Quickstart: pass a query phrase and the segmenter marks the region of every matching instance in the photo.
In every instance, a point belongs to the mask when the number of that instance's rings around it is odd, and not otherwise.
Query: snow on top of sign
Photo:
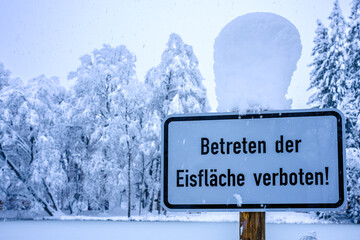
[[[286,19],[278,15],[271,13],[251,13],[236,18],[224,27],[215,41],[214,48],[214,68],[216,87],[216,91],[218,102],[218,111],[241,111],[255,108],[268,109],[286,109],[290,107],[292,101],[285,98],[293,73],[296,69],[296,64],[300,57],[302,48],[299,33],[296,27]]]

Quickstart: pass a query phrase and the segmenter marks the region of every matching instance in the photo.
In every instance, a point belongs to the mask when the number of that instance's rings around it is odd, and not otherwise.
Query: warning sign
[[[232,114],[181,115],[171,116],[164,121],[163,130],[162,186],[163,198],[163,204],[167,209],[180,210],[202,209],[207,210],[232,210],[236,211],[247,210],[263,211],[268,210],[312,210],[336,209],[342,206],[345,198],[344,189],[344,118],[338,110],[323,109],[319,110],[265,112],[258,114],[248,114],[244,115]]]

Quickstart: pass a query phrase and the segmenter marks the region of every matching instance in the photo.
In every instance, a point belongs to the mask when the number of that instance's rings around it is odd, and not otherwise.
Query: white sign
[[[345,173],[344,134],[344,119],[340,111],[330,109],[317,110],[287,111],[240,115],[232,113],[228,114],[180,115],[170,116],[164,121],[163,130],[162,185],[162,198],[164,207],[170,210],[232,210],[236,211],[251,210],[257,211],[278,210],[332,210],[342,207],[345,201],[344,186]]]

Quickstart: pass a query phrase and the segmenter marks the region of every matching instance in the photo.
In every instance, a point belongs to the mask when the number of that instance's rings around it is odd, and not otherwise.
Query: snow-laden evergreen
[[[346,117],[347,157],[347,183],[348,205],[346,212],[351,219],[356,223],[360,222],[360,163],[359,165],[360,157],[358,153],[360,145],[359,117],[360,107],[359,103],[360,77],[359,71],[360,67],[359,43],[360,37],[360,0],[354,0],[352,3],[351,14],[349,18],[349,24],[346,23],[341,11],[338,0],[335,0],[333,9],[329,17],[330,21],[329,27],[330,31],[319,20],[315,35],[313,53],[312,51],[313,61],[310,65],[312,69],[310,76],[311,83],[310,87],[315,93],[310,97],[309,102],[310,106],[321,108],[337,108],[343,111]],[[318,215],[324,218],[336,218],[340,213],[327,212],[323,212]]]
[[[347,148],[347,183],[348,203],[348,207],[346,211],[350,218],[356,223],[360,223],[360,152],[358,148]]]
[[[194,54],[192,47],[184,43],[179,35],[173,33],[171,34],[167,43],[167,49],[162,53],[161,62],[156,68],[151,69],[148,73],[145,82],[151,86],[154,94],[154,106],[156,110],[160,115],[160,119],[163,120],[168,114],[191,113],[199,113],[209,110],[206,94],[206,91],[202,83],[203,79],[198,68],[198,60]]]
[[[154,202],[156,202],[156,209],[159,213],[161,208],[160,203],[161,191],[160,180],[160,156],[161,158],[160,145],[161,123],[169,114],[192,113],[199,113],[208,111],[209,107],[205,88],[202,83],[203,79],[198,68],[198,60],[195,55],[191,46],[184,43],[179,35],[174,33],[170,35],[165,51],[162,53],[160,65],[149,70],[145,78],[145,82],[152,94],[150,109],[153,120],[153,130],[151,134],[153,140],[154,146],[151,151],[152,159],[150,163],[150,174],[155,184],[150,188],[150,206],[149,210],[152,211],[155,207]]]
[[[330,43],[328,55],[328,59],[329,61],[327,74],[325,75],[325,79],[329,92],[322,97],[323,101],[321,107],[337,107],[338,103],[342,102],[345,94],[346,89],[345,78],[345,42],[346,36],[345,34],[347,23],[346,23],[341,11],[338,0],[335,0],[333,10],[329,17],[330,23],[329,25],[330,29],[329,40],[330,38]]]
[[[322,103],[322,96],[327,94],[327,88],[320,88],[324,83],[325,76],[328,70],[328,55],[330,43],[329,41],[328,30],[322,23],[319,19],[317,22],[317,27],[315,32],[314,45],[312,52],[312,55],[314,58],[313,62],[310,65],[313,69],[310,74],[310,88],[318,88],[317,92],[310,97],[309,104],[313,105],[317,107],[320,107]]]
[[[10,75],[10,71],[6,69],[5,68],[4,66],[1,62],[0,64],[0,90],[5,87],[8,86],[9,83],[8,83]]]
[[[349,147],[360,147],[360,140],[359,136],[360,132],[358,121],[359,116],[360,102],[360,80],[360,50],[360,1],[354,0],[352,4],[351,13],[349,21],[349,28],[346,40],[346,49],[347,57],[346,66],[347,94],[346,98],[343,103],[342,106],[343,111],[346,113],[347,119],[346,128],[348,136],[348,140],[347,143]]]
[[[360,89],[360,0],[353,0],[352,5],[346,44],[347,56],[346,68],[347,80],[347,94],[342,104],[342,108],[346,115],[347,119],[346,125],[347,135],[347,144],[350,149],[348,149],[348,159],[347,176],[348,181],[347,185],[349,206],[347,212],[354,222],[359,223],[360,221],[360,156],[359,152],[360,144]]]
[[[345,94],[345,50],[344,45],[345,39],[346,23],[339,5],[338,1],[336,0],[332,11],[329,17],[330,23],[329,41],[327,31],[319,21],[316,31],[316,36],[314,40],[315,44],[312,55],[316,56],[312,65],[314,69],[311,73],[311,83],[310,87],[316,89],[315,94],[310,99],[310,103],[314,104],[315,107],[323,108],[332,107],[336,108],[343,99]]]

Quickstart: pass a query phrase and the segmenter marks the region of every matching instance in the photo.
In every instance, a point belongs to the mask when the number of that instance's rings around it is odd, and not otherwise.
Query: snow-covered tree
[[[137,81],[135,74],[135,56],[127,50],[125,46],[113,48],[105,44],[102,49],[93,51],[92,55],[86,55],[81,58],[81,65],[76,71],[69,74],[69,78],[76,79],[74,102],[76,107],[73,112],[73,125],[81,127],[83,132],[81,138],[85,145],[85,154],[83,154],[83,170],[85,175],[84,186],[91,209],[100,209],[105,210],[112,206],[121,204],[123,194],[126,193],[127,199],[128,216],[130,216],[132,207],[135,203],[131,201],[134,197],[133,188],[133,179],[134,173],[133,168],[138,158],[139,132],[140,127],[139,112],[143,111],[143,107],[138,107],[144,104],[143,93],[139,92],[141,83]]]
[[[348,207],[346,211],[351,220],[355,223],[360,223],[360,150],[357,148],[348,148],[346,152],[347,156],[347,181]]]
[[[57,78],[47,78],[43,75],[29,81],[26,88],[26,94],[31,111],[29,117],[30,133],[31,161],[33,166],[31,174],[33,183],[40,186],[43,185],[44,191],[46,193],[44,197],[50,201],[52,206],[56,211],[60,211],[59,204],[60,206],[61,198],[59,200],[60,192],[64,186],[65,175],[60,163],[60,153],[58,145],[57,136],[55,129],[57,120],[60,114],[59,110],[60,104],[64,101],[65,89],[61,87]]]
[[[149,94],[143,83],[141,83],[134,79],[134,80],[126,85],[123,85],[121,90],[118,95],[121,100],[122,104],[120,107],[119,123],[122,127],[124,134],[121,140],[121,142],[127,163],[128,202],[128,217],[130,217],[131,213],[130,211],[136,203],[136,202],[130,199],[138,199],[139,203],[138,207],[140,212],[142,207],[144,207],[144,193],[148,192],[148,186],[146,176],[146,166],[148,166],[149,159],[147,158],[147,150],[146,148],[149,144],[148,136],[145,136],[148,123],[150,120],[147,108],[149,100],[148,98]]]
[[[153,142],[159,139],[154,138],[154,122],[157,122],[155,117],[149,109],[152,94],[149,90],[147,85],[137,81],[134,81],[123,89],[123,94],[118,96],[122,96],[126,98],[125,105],[126,108],[122,112],[128,114],[127,122],[124,122],[126,137],[126,146],[129,146],[129,151],[133,157],[131,161],[128,161],[132,166],[131,172],[128,172],[132,180],[132,184],[134,192],[133,194],[133,198],[138,200],[137,206],[138,204],[139,215],[141,215],[143,209],[144,209],[148,206],[149,202],[150,189],[153,183],[149,173],[149,170],[152,158],[152,149],[157,143]],[[160,132],[160,128],[155,130]],[[132,204],[136,204],[134,200]]]
[[[316,107],[323,108],[336,108],[343,99],[346,91],[345,76],[345,39],[346,23],[344,19],[339,5],[338,0],[335,0],[333,9],[329,17],[330,23],[329,46],[327,42],[327,32],[321,23],[318,22],[318,27],[316,31],[316,36],[314,40],[315,46],[312,53],[315,57],[315,61],[311,65],[315,67],[311,74],[311,83],[310,87],[316,89],[314,95],[310,98],[310,102]]]
[[[53,132],[56,137],[56,145],[58,149],[60,157],[60,164],[61,168],[64,173],[64,185],[61,189],[59,196],[61,200],[60,207],[62,210],[71,214],[78,214],[81,210],[85,210],[87,206],[83,201],[84,191],[83,184],[84,176],[81,164],[82,155],[84,152],[85,146],[84,142],[80,140],[82,135],[82,127],[72,125],[72,115],[71,115],[74,103],[73,100],[73,91],[67,91],[64,96],[64,101],[61,102],[56,112],[57,116],[56,120],[54,122],[54,128]]]
[[[352,5],[350,18],[349,25],[349,30],[347,36],[346,43],[346,51],[347,55],[346,68],[347,93],[345,98],[341,107],[345,114],[347,118],[346,126],[347,134],[347,143],[348,147],[360,147],[360,127],[358,123],[359,116],[360,100],[360,52],[360,0],[353,0]]]
[[[23,205],[18,203],[25,201],[32,201],[28,199],[27,188],[22,182],[18,175],[12,170],[18,170],[14,168],[15,164],[10,159],[13,151],[15,158],[17,154],[24,155],[20,152],[15,153],[12,147],[17,145],[13,143],[13,136],[17,132],[13,123],[15,119],[11,119],[17,112],[24,100],[23,86],[19,84],[18,89],[12,89],[8,87],[7,88],[10,75],[9,71],[4,69],[3,65],[0,64],[1,75],[0,102],[0,109],[3,109],[0,113],[0,199],[3,201],[4,209],[22,209]],[[19,146],[23,146],[26,144],[21,144],[22,137],[19,139]]]
[[[6,69],[5,68],[3,64],[1,62],[0,64],[0,90],[6,86],[8,86],[9,83],[8,83],[10,75],[10,71]]]
[[[170,36],[168,41],[166,50],[163,52],[159,66],[150,70],[146,77],[146,81],[154,90],[154,103],[157,110],[160,114],[161,120],[165,118],[168,114],[183,113],[196,113],[205,112],[209,109],[206,94],[206,90],[202,83],[203,79],[198,68],[198,61],[193,51],[192,47],[184,43],[179,35],[173,33]]]
[[[342,15],[338,1],[336,0],[330,16],[330,38],[328,39],[327,32],[327,28],[318,21],[318,26],[314,41],[315,45],[312,53],[314,60],[311,65],[313,69],[310,76],[311,82],[310,88],[315,89],[315,94],[312,95],[309,102],[312,106],[321,108],[330,107],[338,108],[344,112],[346,118],[347,156],[347,190],[349,207],[346,212],[351,219],[355,222],[359,222],[360,190],[359,174],[360,170],[358,150],[360,146],[359,129],[359,92],[360,86],[359,82],[360,58],[359,52],[360,28],[359,20],[360,10],[360,0],[353,0],[352,5],[350,20],[348,29]],[[321,212],[318,217],[335,219],[340,214],[333,212]]]
[[[349,208],[346,210],[349,216],[355,223],[360,223],[360,157],[359,153],[360,143],[360,93],[360,56],[359,52],[360,48],[360,0],[353,0],[352,2],[350,19],[349,24],[349,28],[346,41],[346,51],[347,55],[346,68],[347,91],[341,107],[346,117],[347,147],[347,188]]]
[[[209,110],[206,94],[206,90],[202,83],[203,79],[198,68],[198,60],[195,55],[191,46],[184,43],[179,35],[172,33],[167,43],[167,47],[163,53],[161,59],[161,63],[156,67],[149,70],[145,79],[145,83],[149,85],[153,93],[152,106],[154,116],[159,122],[154,124],[155,128],[158,132],[157,138],[158,138],[156,147],[152,154],[152,160],[150,164],[150,171],[154,183],[151,192],[149,210],[152,211],[154,200],[157,204],[156,209],[160,212],[160,130],[160,125],[167,115],[171,114],[190,113],[198,113],[205,112]]]
[[[322,85],[328,70],[328,54],[330,42],[329,43],[328,31],[327,27],[324,26],[320,20],[317,20],[317,27],[315,32],[314,45],[312,52],[312,55],[314,58],[313,62],[310,65],[313,69],[310,74],[310,88],[317,88],[317,92],[311,96],[310,101],[309,99],[309,104],[314,105],[317,107],[320,107],[322,103],[320,96],[326,94],[326,89],[320,89],[321,86]],[[324,91],[323,93],[320,91]]]
[[[53,134],[54,122],[56,119],[56,110],[59,104],[63,99],[63,93],[64,89],[60,87],[56,78],[47,79],[44,75],[31,80],[25,88],[16,88],[6,87],[1,92],[1,105],[2,110],[0,118],[1,135],[0,136],[0,159],[6,164],[8,172],[12,174],[12,183],[17,186],[17,194],[23,198],[22,203],[27,202],[32,203],[31,209],[39,207],[47,212],[51,216],[60,211],[59,206],[58,191],[63,185],[63,173],[60,168],[59,153],[56,143],[56,138]]]

